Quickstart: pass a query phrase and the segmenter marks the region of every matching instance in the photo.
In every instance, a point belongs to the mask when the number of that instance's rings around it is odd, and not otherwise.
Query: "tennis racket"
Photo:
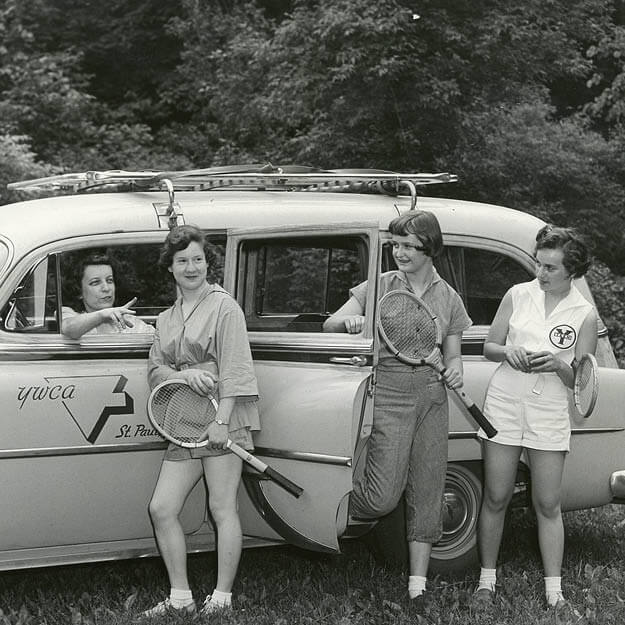
[[[169,379],[156,386],[152,391],[148,400],[148,416],[155,429],[166,439],[180,446],[188,448],[198,448],[206,446],[209,441],[199,438],[210,422],[216,417],[218,404],[214,396],[203,396],[196,393],[183,379]],[[270,478],[295,497],[302,495],[303,489],[229,439],[226,444],[228,449],[259,472]]]
[[[379,333],[388,347],[399,360],[409,365],[428,365],[443,376],[446,370],[442,362],[441,351],[442,338],[440,327],[435,317],[421,299],[409,291],[395,290],[384,294],[379,303]],[[450,389],[455,392],[473,418],[490,439],[498,432],[485,417],[475,403],[461,389]]]
[[[575,370],[574,387],[574,404],[581,415],[586,418],[590,416],[596,403],[599,387],[599,383],[597,370],[598,366],[595,358],[592,354],[588,353],[582,356]]]

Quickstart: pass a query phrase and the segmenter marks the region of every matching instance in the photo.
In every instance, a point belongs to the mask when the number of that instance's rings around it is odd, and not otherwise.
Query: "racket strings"
[[[209,423],[214,419],[216,412],[214,405],[208,398],[198,395],[189,387],[185,385],[166,385],[160,389],[153,399],[152,408],[153,417],[159,426],[172,437],[184,443],[190,443],[197,442]]]
[[[575,388],[580,409],[582,413],[589,411],[594,401],[596,390],[595,372],[591,362],[585,361],[580,366],[576,374],[576,388]]]
[[[402,295],[392,297],[386,296],[380,310],[380,326],[387,339],[387,341],[396,351],[414,359],[423,359],[429,356],[437,346],[438,333],[435,322],[426,309],[413,299]]]
[[[583,389],[587,387],[589,383],[592,379],[593,373],[591,366],[586,366],[585,367],[583,363],[578,369],[577,374],[578,388]]]

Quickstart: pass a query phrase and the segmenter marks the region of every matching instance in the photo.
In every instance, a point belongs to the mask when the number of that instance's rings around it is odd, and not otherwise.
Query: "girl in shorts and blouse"
[[[207,445],[198,449],[188,449],[169,444],[149,507],[158,545],[166,566],[171,587],[169,597],[144,613],[143,617],[157,617],[172,611],[193,613],[196,609],[187,577],[185,536],[179,518],[185,500],[196,483],[203,477],[209,493],[209,509],[216,527],[217,549],[217,579],[214,591],[205,599],[202,610],[203,615],[231,607],[231,593],[242,549],[242,535],[237,506],[237,494],[242,472],[242,460],[225,447],[228,438],[248,450],[253,450],[251,431],[260,429],[257,405],[258,393],[244,315],[236,301],[219,285],[207,282],[207,259],[212,257],[203,233],[193,226],[175,226],[169,233],[162,249],[160,262],[172,275],[177,285],[180,296],[173,306],[159,315],[153,345],[150,352],[148,377],[151,389],[168,378],[184,379],[198,394],[215,394],[220,402],[215,420],[207,424]]]
[[[594,353],[597,341],[597,318],[595,310],[573,284],[573,279],[583,276],[590,266],[589,251],[580,236],[572,229],[546,226],[537,233],[535,250],[536,279],[512,287],[503,298],[493,321],[483,354],[489,359],[501,363],[490,381],[484,407],[484,413],[499,433],[489,440],[481,429],[477,434],[482,438],[485,479],[483,500],[478,529],[481,568],[480,581],[475,594],[477,600],[493,600],[496,581],[496,563],[502,535],[506,510],[513,492],[521,452],[526,449],[532,480],[532,499],[537,518],[539,544],[543,563],[547,606],[564,605],[564,599],[561,587],[561,569],[564,545],[564,531],[560,505],[562,476],[566,454],[569,450],[570,433],[568,389],[573,387],[575,362],[585,353]]]

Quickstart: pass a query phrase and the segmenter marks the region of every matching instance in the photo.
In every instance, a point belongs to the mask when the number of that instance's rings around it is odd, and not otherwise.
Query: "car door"
[[[346,527],[348,496],[352,488],[352,470],[356,456],[360,454],[371,427],[371,378],[374,350],[374,316],[369,312],[363,334],[323,333],[323,321],[349,297],[349,288],[364,280],[369,280],[370,298],[374,302],[378,261],[378,224],[240,229],[228,231],[224,285],[237,299],[245,314],[260,392],[261,431],[255,435],[256,454],[305,489],[298,500],[270,481],[256,478],[248,471],[245,480],[248,496],[267,524],[288,541],[310,549],[332,552],[339,550],[338,539]],[[268,530],[250,515],[243,519],[244,532],[263,536]]]
[[[58,321],[71,282],[73,256],[108,246],[108,238],[86,237],[79,240],[69,240],[34,251],[14,267],[2,286],[2,315],[0,331],[0,426],[0,499],[3,503],[0,518],[0,567],[5,556],[17,561],[22,557],[32,562],[77,561],[131,548],[154,552],[153,533],[147,507],[158,473],[165,443],[151,427],[147,415],[147,354],[153,337],[149,334],[116,334],[86,335],[75,341],[61,335]],[[153,322],[157,309],[146,308],[151,301],[163,308],[173,300],[172,293],[164,293],[157,303],[158,284],[168,284],[167,276],[153,271],[161,236],[152,234],[146,237],[117,234],[114,240],[121,269],[117,275],[118,301],[126,302],[132,295],[122,289],[123,281],[132,293],[139,283],[147,287],[138,302],[138,314]],[[186,532],[196,531],[205,519],[205,496],[201,486],[191,496],[182,516]],[[146,274],[136,271],[140,258]]]

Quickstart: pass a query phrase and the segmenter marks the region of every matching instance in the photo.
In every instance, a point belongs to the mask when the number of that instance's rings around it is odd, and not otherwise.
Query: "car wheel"
[[[479,561],[477,546],[477,524],[482,498],[482,481],[475,471],[466,466],[457,464],[450,464],[447,471],[445,489],[443,515],[443,538],[433,547],[430,567],[433,572],[440,573],[465,569],[476,566]]]
[[[444,499],[443,522],[443,538],[433,547],[429,569],[433,573],[443,573],[461,570],[476,566],[479,561],[477,549],[477,522],[482,496],[482,484],[477,472],[466,466],[457,464],[449,464],[447,470]],[[406,569],[408,564],[407,547],[405,536],[405,507],[403,499],[392,513],[380,519],[376,525],[363,539],[379,563]]]

